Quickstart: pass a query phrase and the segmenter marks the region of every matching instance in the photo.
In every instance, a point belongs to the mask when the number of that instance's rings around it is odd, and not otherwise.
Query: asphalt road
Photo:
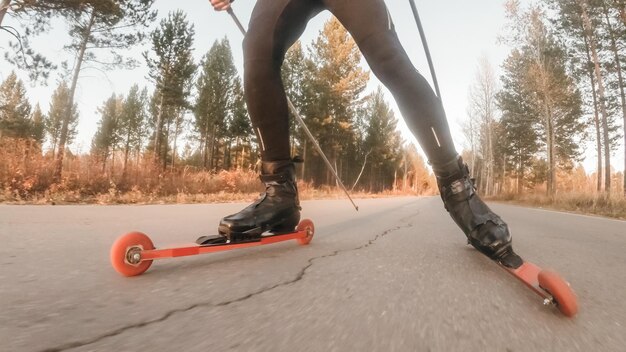
[[[228,252],[156,261],[144,275],[126,279],[115,272],[109,264],[109,248],[118,235],[137,229],[150,235],[156,246],[188,242],[214,228],[221,216],[237,211],[245,204],[130,206],[0,206],[0,351],[463,351],[626,351],[626,222],[542,210],[491,204],[512,228],[515,248],[523,257],[543,267],[558,270],[571,284],[579,298],[580,313],[573,320],[562,316],[556,308],[543,306],[539,297],[465,243],[464,237],[443,209],[438,197],[358,200],[362,210],[357,214],[345,200],[304,201],[304,216],[315,220],[316,235],[309,247],[290,242]]]

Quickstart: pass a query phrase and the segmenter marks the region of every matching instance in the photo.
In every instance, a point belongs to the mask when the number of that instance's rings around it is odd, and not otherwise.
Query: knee
[[[266,37],[260,37],[249,32],[244,39],[243,45],[244,61],[244,81],[249,82],[265,81],[275,76],[280,73],[280,61],[275,59],[271,46],[271,40]]]
[[[400,53],[395,50],[386,50],[375,54],[371,63],[370,66],[375,75],[386,85],[400,82],[409,78],[417,73],[417,72],[410,62],[406,59]]]

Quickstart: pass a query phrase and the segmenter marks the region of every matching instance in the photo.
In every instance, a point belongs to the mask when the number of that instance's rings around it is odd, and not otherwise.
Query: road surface
[[[310,246],[299,246],[294,242],[201,256],[156,261],[144,275],[128,279],[117,274],[109,264],[109,248],[117,236],[135,229],[149,234],[157,247],[190,241],[214,228],[221,216],[240,210],[245,204],[125,206],[0,206],[0,351],[540,351],[626,351],[626,222],[622,221],[496,204],[491,205],[511,226],[516,250],[524,257],[543,267],[554,268],[570,281],[579,298],[580,314],[572,320],[563,316],[554,308],[542,306],[540,298],[468,245],[436,197],[417,197],[358,200],[361,210],[357,214],[346,200],[303,201],[303,216],[315,220],[316,234]]]

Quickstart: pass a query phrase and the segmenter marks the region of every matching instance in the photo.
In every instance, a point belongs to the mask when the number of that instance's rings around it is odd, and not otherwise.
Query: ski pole
[[[346,195],[354,207],[357,212],[359,209],[349,194],[349,193],[341,180],[339,176],[326,156],[319,145],[317,141],[308,128],[305,123],[303,119],[291,101],[287,96],[287,100],[289,108],[296,118],[310,140],[313,144],[316,150],[320,155],[336,179],[338,184],[343,191]],[[227,12],[231,17],[241,32],[245,36],[246,34],[246,30],[241,23],[235,14],[231,7],[227,8]]]
[[[429,67],[433,81],[433,84],[438,98],[442,103],[442,99],[434,67],[430,52],[428,45],[423,27],[414,0],[409,0],[413,15],[418,28],[425,53],[429,66]]]

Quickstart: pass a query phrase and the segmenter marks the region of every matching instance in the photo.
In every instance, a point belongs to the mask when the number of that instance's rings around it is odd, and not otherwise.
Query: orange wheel
[[[312,221],[308,219],[306,219],[301,221],[298,225],[296,229],[298,231],[305,231],[307,232],[307,236],[303,238],[298,238],[298,243],[301,245],[306,245],[310,243],[313,237],[315,230],[315,229],[314,225]]]
[[[152,265],[152,260],[141,261],[138,257],[139,252],[143,250],[150,250],[154,249],[154,245],[148,236],[139,232],[131,232],[120,237],[115,241],[111,249],[110,256],[111,263],[115,270],[122,275],[127,277],[139,275],[146,271]]]
[[[569,284],[556,273],[552,271],[542,270],[538,275],[539,286],[550,293],[553,297],[560,311],[565,315],[572,318],[578,311],[577,300],[575,295]]]

